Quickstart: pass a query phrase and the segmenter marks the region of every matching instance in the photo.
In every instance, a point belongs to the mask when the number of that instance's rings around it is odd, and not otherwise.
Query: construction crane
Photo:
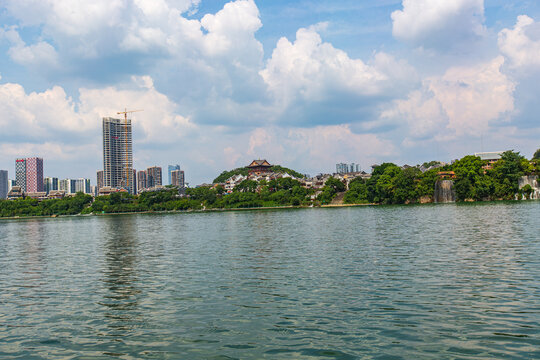
[[[117,112],[117,114],[124,114],[125,124],[125,142],[126,164],[126,181],[125,186],[129,189],[130,193],[133,189],[130,182],[129,156],[128,137],[128,123],[127,114],[141,111],[145,111],[143,109],[137,110],[132,110],[128,111],[126,107],[123,112]]]

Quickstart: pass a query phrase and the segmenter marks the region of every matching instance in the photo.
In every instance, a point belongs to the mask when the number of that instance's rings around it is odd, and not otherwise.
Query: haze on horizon
[[[540,127],[537,89],[540,78],[540,3],[523,0],[380,0],[229,1],[181,0],[24,0],[2,2],[0,37],[0,169],[7,169],[13,179],[15,157],[39,156],[45,159],[45,176],[95,178],[95,171],[102,168],[101,117],[114,116],[125,108],[145,110],[134,114],[134,165],[136,169],[180,163],[190,185],[210,181],[223,170],[246,165],[256,157],[306,173],[331,172],[337,162],[359,162],[364,170],[373,163],[390,162],[414,164],[432,160],[446,161],[476,152],[514,149],[529,158],[540,145]]]

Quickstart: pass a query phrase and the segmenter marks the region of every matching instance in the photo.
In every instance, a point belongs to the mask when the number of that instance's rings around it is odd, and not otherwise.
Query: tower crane
[[[130,193],[133,189],[130,182],[130,175],[129,162],[128,141],[128,123],[127,114],[141,111],[145,111],[143,109],[137,110],[130,110],[128,111],[126,107],[123,112],[117,112],[117,114],[122,114],[124,115],[125,125],[125,142],[126,164],[126,170],[125,168],[126,174],[126,187],[129,188]]]

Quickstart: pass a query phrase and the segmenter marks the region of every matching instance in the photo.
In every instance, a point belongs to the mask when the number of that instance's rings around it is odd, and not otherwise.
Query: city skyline
[[[538,60],[540,3],[527,1],[439,0],[332,1],[326,0],[290,1],[197,1],[148,3],[95,1],[93,5],[73,3],[68,12],[54,0],[47,2],[7,2],[2,5],[0,37],[0,112],[0,125],[10,130],[0,141],[0,169],[11,169],[11,160],[21,155],[47,158],[47,176],[95,178],[95,171],[101,168],[101,119],[121,112],[124,107],[146,111],[133,114],[133,164],[168,166],[179,162],[193,184],[207,182],[223,170],[238,167],[261,155],[307,174],[334,167],[339,159],[353,159],[365,168],[376,162],[419,163],[434,160],[447,161],[480,151],[518,149],[529,159],[538,145],[540,126],[537,118],[536,83],[540,76],[540,64]]]

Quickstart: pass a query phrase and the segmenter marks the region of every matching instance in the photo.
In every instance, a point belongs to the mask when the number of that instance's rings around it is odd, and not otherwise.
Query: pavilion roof
[[[270,167],[272,166],[268,161],[264,159],[265,160],[253,160],[251,164],[247,166],[248,168],[253,167],[259,167],[261,166]]]

